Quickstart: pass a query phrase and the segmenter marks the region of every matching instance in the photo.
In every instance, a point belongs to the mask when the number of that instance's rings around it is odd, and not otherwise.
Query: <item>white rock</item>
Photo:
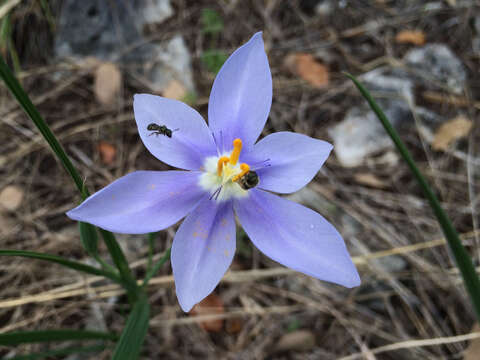
[[[413,91],[414,85],[412,80],[408,78],[406,73],[401,72],[393,73],[389,73],[389,68],[378,68],[364,74],[360,78],[365,84],[370,92],[380,92],[384,95],[389,95],[390,97],[394,97],[402,99],[407,99],[411,100],[413,97]]]
[[[143,6],[141,10],[142,19],[143,23],[148,24],[160,23],[168,18],[173,15],[173,10],[170,3],[170,0],[143,0]]]
[[[406,64],[413,72],[427,83],[434,81],[438,82],[447,87],[452,91],[456,93],[461,93],[464,89],[466,78],[466,72],[462,63],[450,49],[443,44],[429,44],[420,48],[415,48],[411,50],[405,55],[404,60]]]
[[[158,45],[156,48],[157,61],[151,72],[151,80],[158,92],[165,90],[172,80],[178,80],[184,87],[190,91],[194,91],[193,78],[190,54],[182,36],[177,35],[164,45]]]
[[[361,108],[357,107],[348,111],[343,121],[333,128],[328,131],[333,140],[335,154],[339,162],[346,167],[353,167],[361,165],[367,156],[385,148],[394,145],[393,144],[374,113],[365,107]]]
[[[333,138],[335,156],[344,167],[353,167],[362,165],[368,156],[376,154],[385,149],[393,148],[393,143],[376,116],[364,100],[362,104],[349,110],[344,117],[343,121],[329,130],[329,135]],[[359,77],[371,93],[393,126],[399,130],[407,126],[411,126],[415,123],[410,104],[414,104],[414,80],[406,71],[384,67],[373,70]],[[422,108],[415,107],[415,111],[423,126],[422,131],[437,125],[443,120],[436,114]]]

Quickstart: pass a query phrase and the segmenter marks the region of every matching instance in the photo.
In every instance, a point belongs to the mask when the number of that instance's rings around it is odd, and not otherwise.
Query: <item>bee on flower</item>
[[[199,113],[182,102],[148,94],[137,94],[134,98],[134,113],[140,137],[149,151],[160,160],[182,170],[160,171],[136,171],[121,178],[89,197],[80,205],[66,213],[72,219],[90,223],[112,232],[134,234],[154,232],[168,228],[185,217],[174,237],[171,258],[177,297],[183,310],[188,311],[213,291],[231,264],[235,252],[236,236],[235,214],[251,240],[260,251],[279,263],[310,276],[349,287],[359,286],[360,279],[341,236],[335,228],[319,214],[308,208],[275,195],[295,192],[309,183],[329,156],[333,146],[327,142],[291,132],[277,132],[257,141],[268,117],[272,100],[272,79],[261,33],[256,33],[249,41],[234,52],[223,65],[213,84],[208,107],[208,126]],[[162,124],[167,129],[178,129],[173,136],[151,136],[150,124]]]

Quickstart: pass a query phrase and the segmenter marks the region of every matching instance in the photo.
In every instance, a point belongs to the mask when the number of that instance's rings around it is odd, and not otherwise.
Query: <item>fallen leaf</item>
[[[9,185],[4,188],[0,193],[0,205],[4,208],[10,211],[15,211],[21,204],[24,195],[23,191],[20,187],[13,185]]]
[[[104,141],[100,141],[98,145],[98,150],[100,154],[101,159],[104,164],[108,165],[112,164],[115,158],[116,154],[116,147],[113,145],[109,143]]]
[[[469,345],[464,353],[464,357],[463,360],[478,360],[480,352],[480,338],[476,338],[471,340]],[[480,326],[477,324],[475,324],[472,329],[471,332],[480,332]]]
[[[432,149],[436,151],[446,151],[451,144],[455,141],[466,136],[472,128],[473,123],[468,119],[461,115],[448,121],[440,126],[437,130],[434,137],[432,144]]]
[[[312,349],[315,345],[315,335],[311,332],[307,330],[298,330],[286,334],[281,337],[276,344],[274,351],[276,352],[280,352],[293,350],[298,351],[306,351]]]
[[[114,100],[118,95],[121,88],[122,82],[122,75],[120,71],[116,65],[112,63],[107,62],[100,65],[96,70],[94,76],[94,92],[97,99],[101,104],[105,105],[109,105],[113,104]]]
[[[244,323],[242,319],[240,318],[229,318],[231,319],[227,319],[225,326],[226,331],[230,334],[234,334],[238,333],[242,330]]]
[[[355,181],[363,185],[365,185],[376,188],[383,189],[389,186],[383,181],[374,175],[370,173],[358,173],[354,175],[354,177]]]
[[[163,96],[167,98],[178,100],[182,100],[187,94],[187,91],[183,84],[176,80],[171,80],[163,92]]]
[[[329,85],[329,73],[328,68],[324,65],[316,61],[311,54],[301,53],[294,53],[296,54],[291,54],[286,57],[285,62],[286,67],[294,74],[300,77],[314,87],[319,88],[323,88]]]
[[[223,303],[219,296],[212,293],[199,303],[195,305],[189,314],[195,316],[216,315],[224,313],[224,308]],[[219,332],[222,330],[224,321],[223,319],[213,319],[200,322],[199,325],[205,330],[211,332]]]
[[[421,45],[425,44],[425,35],[423,31],[419,30],[403,30],[396,34],[396,42],[399,43],[407,43],[415,45]]]

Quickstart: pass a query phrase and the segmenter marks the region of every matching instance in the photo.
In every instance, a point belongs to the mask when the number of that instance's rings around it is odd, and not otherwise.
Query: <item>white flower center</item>
[[[248,188],[240,186],[239,182],[242,182],[244,176],[249,173],[250,168],[247,164],[243,164],[238,163],[239,156],[242,148],[242,143],[240,139],[236,139],[233,143],[233,149],[230,154],[224,154],[218,157],[214,156],[206,159],[204,165],[204,172],[200,177],[200,186],[211,194],[213,200],[224,201],[233,198],[240,198],[248,196]]]

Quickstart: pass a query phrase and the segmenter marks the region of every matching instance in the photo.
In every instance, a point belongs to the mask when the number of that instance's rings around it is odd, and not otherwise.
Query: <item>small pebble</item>
[[[13,185],[9,185],[4,188],[0,193],[0,206],[10,211],[14,211],[19,208],[22,202],[24,193],[20,187]]]

